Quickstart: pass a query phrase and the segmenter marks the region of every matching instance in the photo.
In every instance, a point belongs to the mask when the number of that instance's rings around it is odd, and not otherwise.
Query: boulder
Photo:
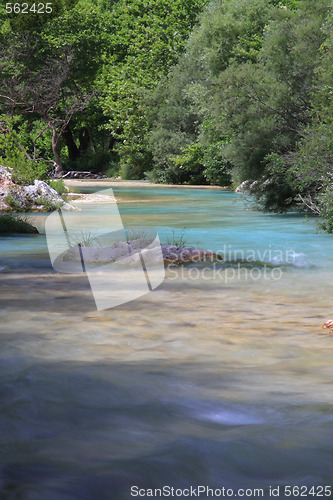
[[[6,201],[7,196],[8,196],[13,185],[12,181],[6,177],[1,177],[1,170],[0,173],[0,210],[7,210],[10,208],[7,202]]]
[[[243,181],[240,185],[236,187],[235,191],[236,193],[240,193],[249,194],[253,181],[245,180],[247,181]]]
[[[266,187],[268,185],[273,182],[272,179],[263,176],[259,179],[254,181],[250,180],[243,181],[240,185],[236,187],[235,192],[239,193],[250,194],[255,189]]]
[[[28,197],[35,200],[38,198],[45,198],[50,201],[58,199],[59,195],[56,190],[55,190],[45,182],[40,180],[35,180],[34,185],[24,186],[22,189],[23,193]]]
[[[44,205],[46,201],[47,204],[54,205],[54,207],[60,207],[63,209],[72,211],[77,209],[75,207],[65,202],[55,189],[54,189],[45,182],[40,180],[35,180],[33,185],[26,186],[22,187],[22,194],[24,198],[32,201],[36,205]]]
[[[14,183],[11,179],[11,169],[5,167],[0,164],[0,210],[5,211],[11,210],[22,211],[36,210],[39,211],[52,210],[59,207],[65,210],[77,210],[73,205],[66,203],[58,193],[50,186],[46,182],[39,180],[35,180],[33,185],[23,186]]]

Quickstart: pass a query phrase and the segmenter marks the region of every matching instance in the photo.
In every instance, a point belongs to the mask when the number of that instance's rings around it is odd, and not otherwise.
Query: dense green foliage
[[[26,26],[26,24],[3,25],[0,36],[2,51],[0,58],[0,104],[2,113],[16,118],[12,132],[17,132],[19,136],[24,136],[28,155],[36,162],[40,161],[40,152],[44,160],[54,161],[58,172],[63,171],[63,163],[67,160],[76,160],[86,152],[89,141],[93,142],[91,129],[98,128],[102,114],[95,91],[97,76],[100,72],[107,46],[106,23],[98,10],[88,5],[78,4],[70,9],[60,9],[58,15],[47,21]],[[27,19],[34,15],[29,13]]]
[[[261,169],[261,160],[270,149],[274,128],[280,127],[272,117],[270,109],[275,104],[266,102],[268,93],[274,99],[278,90],[278,84],[273,77],[272,67],[268,67],[270,45],[275,44],[269,36],[276,19],[294,15],[294,10],[287,8],[283,3],[290,5],[292,2],[280,2],[277,8],[276,3],[264,0],[240,1],[226,0],[225,2],[215,1],[211,2],[202,16],[200,25],[194,30],[187,46],[187,52],[169,77],[167,83],[163,82],[154,93],[157,106],[152,117],[151,145],[155,159],[155,177],[175,182],[173,173],[177,174],[171,164],[171,157],[192,142],[201,144],[205,157],[219,163],[226,181],[226,174],[233,164],[233,175],[238,171],[240,181],[243,176],[241,170],[251,169],[251,177],[255,178]],[[164,145],[161,156],[160,145]],[[201,172],[205,170],[204,161]]]
[[[88,0],[56,0],[52,14],[43,16],[32,13],[26,15],[6,14],[3,5],[0,12],[2,23],[0,34],[1,51],[0,58],[0,112],[3,116],[0,134],[5,142],[10,137],[16,137],[18,150],[23,151],[27,159],[37,163],[46,160],[59,175],[67,169],[101,171],[114,174],[118,171],[119,157],[124,171],[133,176],[141,178],[151,155],[145,144],[146,119],[142,110],[142,96],[151,89],[176,61],[194,24],[198,14],[205,0],[127,0],[92,2]],[[16,117],[8,133],[9,117]],[[2,157],[7,155],[2,148]],[[7,163],[11,162],[9,154]]]
[[[252,180],[252,191],[263,210],[282,212],[294,207],[303,208],[323,217],[322,228],[333,232],[333,193],[332,178],[333,144],[332,121],[333,57],[332,4],[327,0],[303,0],[98,0],[56,0],[52,13],[44,16],[6,14],[4,6],[0,6],[0,41],[2,49],[0,56],[0,161],[14,168],[14,176],[20,184],[28,183],[35,176],[44,177],[52,171],[59,175],[66,170],[86,170],[139,179],[145,176],[157,182],[229,185]]]
[[[33,184],[35,179],[46,179],[48,168],[48,164],[44,161],[35,162],[30,157],[24,144],[24,139],[29,135],[16,132],[14,129],[15,124],[15,120],[3,121],[0,116],[0,127],[2,124],[2,133],[0,133],[0,163],[4,164],[12,170],[12,180],[19,185],[26,185]],[[6,124],[6,128],[4,128],[4,124]]]
[[[252,192],[256,197],[261,208],[268,211],[284,211],[293,207],[304,208],[324,217],[323,227],[331,232],[333,228],[332,146],[332,24],[331,1],[317,0],[315,10],[312,0],[286,1],[248,0],[213,0],[208,5],[187,44],[187,51],[163,82],[154,90],[150,118],[150,141],[154,162],[150,177],[161,182],[208,182],[227,185],[229,175],[235,185],[245,180],[252,180]]]
[[[144,171],[152,168],[152,156],[147,139],[148,122],[144,106],[144,96],[149,99],[150,93],[172,65],[176,63],[179,53],[184,49],[185,41],[194,25],[197,16],[206,0],[121,0],[115,5],[110,22],[111,29],[114,35],[110,41],[110,48],[111,55],[104,67],[102,77],[100,81],[104,112],[109,118],[108,127],[117,143],[117,151],[119,152],[123,177],[142,178]]]

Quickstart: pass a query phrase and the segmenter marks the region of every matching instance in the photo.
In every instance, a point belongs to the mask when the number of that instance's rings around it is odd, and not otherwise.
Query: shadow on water
[[[192,376],[203,369],[200,365],[185,366],[163,364],[81,363],[41,363],[29,358],[6,359],[1,377],[1,442],[0,465],[1,499],[57,500],[70,499],[90,500],[123,499],[130,498],[130,488],[132,484],[144,488],[160,488],[167,484],[178,489],[205,483],[211,487],[251,488],[282,484],[331,484],[331,452],[333,444],[333,421],[330,407],[308,408],[306,402],[295,404],[277,398],[268,405],[264,402],[250,405],[204,399],[196,391]],[[226,375],[226,386],[237,391],[237,382]],[[187,390],[176,390],[183,385],[187,386]]]

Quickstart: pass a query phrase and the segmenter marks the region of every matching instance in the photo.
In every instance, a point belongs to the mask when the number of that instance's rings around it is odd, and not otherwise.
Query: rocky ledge
[[[35,180],[33,185],[21,186],[13,182],[10,169],[0,165],[0,211],[8,211],[12,210],[19,211],[50,211],[60,207],[65,210],[76,210],[75,207],[70,204],[65,202],[61,196],[50,186],[45,181]]]

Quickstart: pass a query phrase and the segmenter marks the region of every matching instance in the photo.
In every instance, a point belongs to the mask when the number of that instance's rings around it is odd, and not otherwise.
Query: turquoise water
[[[333,236],[317,231],[318,221],[313,217],[308,218],[301,214],[295,213],[280,215],[265,214],[251,209],[251,205],[245,201],[244,197],[231,192],[205,189],[157,188],[148,187],[138,188],[126,188],[116,187],[113,192],[120,201],[118,205],[125,226],[152,226],[157,229],[162,241],[171,240],[182,235],[188,246],[192,245],[226,253],[226,257],[235,258],[243,253],[244,257],[256,254],[258,260],[277,261],[283,251],[286,262],[289,258],[296,267],[315,267],[333,268]],[[48,255],[45,238],[42,234],[41,236],[6,236],[1,238],[0,256],[6,259],[9,255],[16,256]],[[30,214],[31,219],[42,232],[45,214]],[[86,189],[82,192],[91,192],[97,188]]]
[[[313,217],[308,218],[298,213],[290,213],[282,215],[268,214],[252,210],[250,203],[247,203],[244,196],[227,191],[206,189],[158,188],[147,187],[139,188],[128,188],[114,187],[114,192],[121,201],[119,208],[125,224],[140,225],[141,221],[157,228],[162,240],[170,238],[174,229],[176,237],[184,233],[184,237],[188,244],[197,245],[216,251],[226,249],[228,255],[237,256],[237,251],[242,250],[246,256],[252,250],[266,259],[278,257],[280,250],[290,256],[295,253],[295,266],[333,266],[333,237],[317,231],[318,221]]]
[[[51,269],[44,235],[0,237],[1,295],[0,324],[1,399],[0,422],[0,498],[32,500],[123,500],[132,498],[129,488],[195,487],[202,484],[214,488],[263,488],[265,498],[270,498],[269,487],[280,488],[280,498],[285,486],[319,487],[332,484],[333,416],[333,337],[320,327],[324,321],[332,318],[332,235],[316,234],[316,221],[297,214],[267,215],[249,210],[239,195],[221,190],[139,186],[130,188],[117,185],[114,189],[124,223],[127,227],[156,226],[163,242],[183,234],[188,244],[226,253],[228,263],[220,264],[221,273],[214,276],[211,263],[167,270],[167,278],[158,289],[133,302],[97,313],[87,279],[82,275],[61,275]],[[42,232],[45,215],[32,214],[32,218]],[[241,256],[260,261],[237,264]],[[100,206],[95,208],[103,216],[106,207]],[[203,493],[199,498],[212,498]]]

